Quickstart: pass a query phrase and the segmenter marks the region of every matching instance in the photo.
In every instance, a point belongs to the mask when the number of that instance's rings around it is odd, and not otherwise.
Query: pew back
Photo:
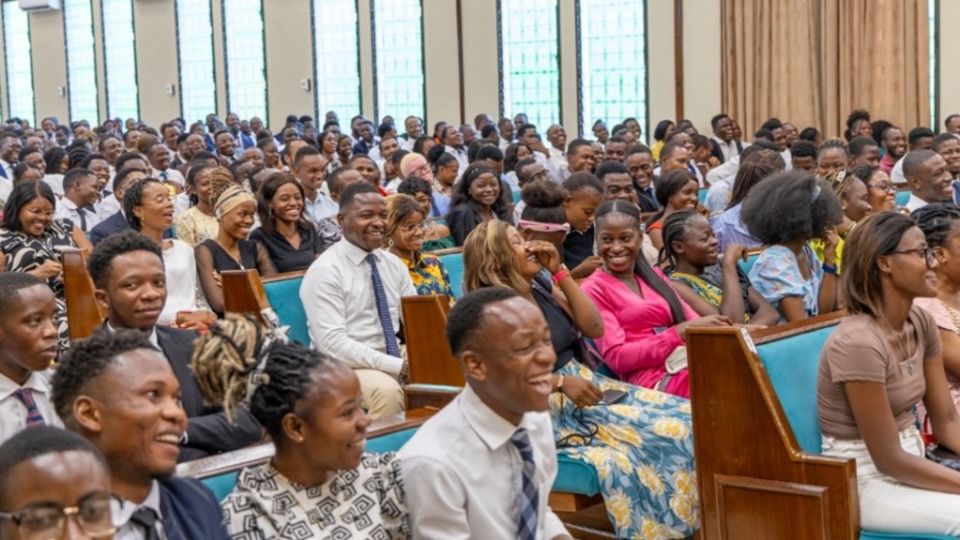
[[[450,279],[450,285],[456,299],[462,298],[463,294],[463,283],[464,269],[462,251],[461,247],[452,248],[434,251],[430,253],[438,256],[442,262],[447,272]]]
[[[63,268],[64,290],[70,340],[83,339],[90,336],[102,323],[105,317],[96,301],[94,294],[95,287],[87,271],[85,255],[80,249],[68,249],[61,252],[61,257]]]
[[[224,311],[228,313],[245,313],[254,315],[263,320],[261,313],[263,309],[272,308],[276,314],[281,324],[290,327],[289,337],[292,341],[296,341],[306,346],[310,344],[306,315],[298,293],[305,272],[288,273],[262,280],[256,270],[236,270],[222,272],[221,277],[224,294]]]
[[[414,383],[444,385],[462,387],[465,383],[465,379],[457,361],[451,351],[443,330],[446,325],[446,317],[450,308],[446,297],[435,295],[418,296],[402,298],[402,306],[407,353],[410,369],[410,381]]]

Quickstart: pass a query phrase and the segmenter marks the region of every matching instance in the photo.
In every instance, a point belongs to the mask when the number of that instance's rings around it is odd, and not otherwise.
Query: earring
[[[388,248],[392,248],[394,245],[394,241],[391,239],[389,239],[388,242]]]

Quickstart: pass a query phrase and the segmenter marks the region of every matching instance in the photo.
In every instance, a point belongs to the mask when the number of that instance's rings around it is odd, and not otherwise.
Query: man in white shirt
[[[549,152],[551,161],[557,169],[562,170],[567,166],[566,149],[567,136],[564,128],[558,124],[554,124],[549,127],[547,131],[547,138],[550,143]]]
[[[0,134],[0,200],[6,201],[13,189],[14,167],[17,163],[19,153],[22,148],[21,140],[11,133]]]
[[[932,150],[915,150],[905,155],[903,170],[911,191],[910,197],[905,207],[912,212],[929,204],[937,202],[952,202],[954,193],[952,185],[953,179],[944,158]]]
[[[185,180],[182,174],[177,170],[170,167],[171,160],[169,151],[163,143],[157,142],[150,146],[147,153],[147,157],[154,172],[154,176],[165,183],[173,184],[182,190],[185,186]]]
[[[571,536],[546,502],[557,473],[557,460],[549,408],[549,396],[553,388],[551,376],[556,357],[546,322],[538,307],[506,288],[484,288],[466,295],[448,314],[446,336],[466,376],[467,385],[457,398],[424,424],[400,451],[413,539],[482,538],[565,539]]]
[[[469,163],[467,151],[464,145],[463,137],[459,129],[454,125],[450,124],[443,130],[442,141],[445,147],[445,151],[451,154],[457,159],[459,167],[458,173],[458,177],[462,176]]]
[[[423,134],[423,124],[421,119],[415,116],[408,116],[405,120],[405,133],[401,136],[402,140],[401,148],[408,151],[412,151],[417,139],[419,139]]]
[[[406,377],[409,369],[402,355],[398,338],[401,322],[401,297],[418,295],[406,266],[399,258],[380,248],[385,235],[387,214],[384,200],[375,187],[364,181],[346,186],[339,198],[340,204],[338,218],[343,238],[322,254],[307,270],[300,289],[300,297],[307,317],[312,344],[315,349],[351,367],[359,378],[365,407],[374,418],[396,414],[404,409],[404,398],[400,380]]]
[[[711,124],[714,134],[711,140],[714,150],[713,155],[721,159],[722,162],[727,162],[732,158],[738,156],[744,147],[740,142],[733,140],[732,135],[733,135],[732,122],[727,114],[722,113],[715,116],[711,119]]]
[[[923,127],[917,127],[910,130],[908,137],[909,148],[908,153],[918,150],[932,150],[935,135],[929,128]],[[907,182],[905,174],[903,172],[903,168],[905,156],[899,159],[891,170],[890,175],[891,181],[895,184],[903,184]]]
[[[0,444],[30,425],[62,425],[52,404],[47,372],[58,353],[58,327],[54,318],[57,308],[54,293],[40,277],[24,272],[2,272],[0,276],[0,313],[4,314],[0,319]]]
[[[309,145],[298,150],[295,156],[291,172],[300,182],[304,190],[304,215],[316,226],[324,220],[337,215],[339,211],[339,205],[326,195],[321,192],[325,177],[325,171],[326,163],[320,151]]]
[[[89,232],[98,223],[100,219],[93,207],[99,200],[98,180],[95,174],[85,169],[79,168],[68,171],[63,180],[64,197],[58,201],[55,215],[55,219],[66,219],[71,221],[73,225],[85,232]]]

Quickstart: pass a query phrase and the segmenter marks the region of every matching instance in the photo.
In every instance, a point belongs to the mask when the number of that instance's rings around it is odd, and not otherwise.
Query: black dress
[[[552,282],[546,273],[542,272],[534,278],[532,285],[532,295],[544,316],[550,330],[552,344],[557,358],[554,368],[554,373],[573,359],[581,356],[581,346],[580,335],[573,322],[563,309],[552,296]]]
[[[239,263],[231,256],[213,239],[207,239],[201,243],[210,251],[213,258],[214,270],[221,273],[228,270],[258,269],[256,245],[252,241],[244,240],[239,241],[238,245],[241,259]]]
[[[300,246],[296,249],[279,233],[268,234],[261,228],[254,230],[250,235],[250,240],[260,242],[266,249],[278,272],[289,272],[305,270],[312,264],[318,254],[323,251],[316,229],[312,227],[305,229],[298,229],[300,234]]]

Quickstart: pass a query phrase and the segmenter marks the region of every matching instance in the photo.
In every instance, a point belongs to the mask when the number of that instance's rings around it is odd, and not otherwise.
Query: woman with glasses
[[[415,199],[409,195],[399,194],[387,198],[387,209],[388,213],[384,247],[399,258],[407,265],[414,285],[420,295],[436,294],[446,296],[452,307],[456,297],[450,285],[450,279],[442,262],[437,256],[421,252],[425,238],[432,228],[431,224],[425,217],[423,206]]]
[[[59,334],[61,348],[67,348],[69,339],[60,253],[63,249],[75,248],[91,250],[92,246],[82,231],[68,220],[54,219],[56,198],[50,186],[41,181],[28,181],[14,187],[4,207],[2,220],[0,220],[0,267],[4,271],[29,273],[46,281],[55,294],[57,305],[55,316]]]
[[[598,479],[609,519],[620,538],[658,537],[681,538],[690,535],[698,524],[697,504],[694,475],[690,406],[687,400],[604,377],[593,370],[602,362],[585,339],[604,336],[604,322],[596,306],[578,285],[562,261],[555,244],[541,238],[548,237],[537,230],[563,220],[563,208],[526,207],[523,233],[505,221],[489,221],[474,228],[464,244],[465,290],[470,291],[486,287],[503,287],[512,289],[539,307],[550,329],[549,342],[556,356],[551,384],[550,409],[558,455],[590,465],[599,471]]]
[[[399,184],[397,193],[411,196],[419,203],[429,224],[426,230],[422,251],[432,251],[456,247],[444,217],[430,217],[437,208],[435,204],[436,199],[433,195],[433,189],[428,181],[415,176],[409,176]]]
[[[111,482],[107,463],[101,452],[83,437],[70,431],[48,426],[34,426],[20,432],[0,446],[0,538],[23,540],[44,540],[70,538],[112,538],[115,531],[111,509]]]
[[[940,444],[954,451],[960,450],[960,417],[951,398],[945,373],[944,348],[937,333],[936,318],[913,302],[918,299],[937,296],[938,254],[930,248],[922,230],[910,219],[894,212],[883,212],[867,218],[848,236],[846,268],[840,287],[840,297],[850,315],[836,327],[821,352],[817,391],[818,412],[824,455],[856,460],[860,524],[866,530],[889,533],[960,535],[960,472],[926,459],[924,443],[917,430],[915,409],[922,401]]]
[[[862,181],[867,189],[867,200],[873,213],[895,210],[896,205],[896,197],[897,189],[887,173],[883,172],[879,167],[868,165],[858,165],[850,170],[849,174],[856,177]]]
[[[839,239],[834,228],[843,222],[843,210],[833,190],[807,171],[795,170],[769,176],[751,189],[742,206],[742,220],[750,235],[768,247],[762,251],[749,273],[749,278],[755,289],[776,307],[784,321],[793,322],[836,310],[836,247]],[[815,238],[824,238],[823,260],[818,259],[808,241]]]

